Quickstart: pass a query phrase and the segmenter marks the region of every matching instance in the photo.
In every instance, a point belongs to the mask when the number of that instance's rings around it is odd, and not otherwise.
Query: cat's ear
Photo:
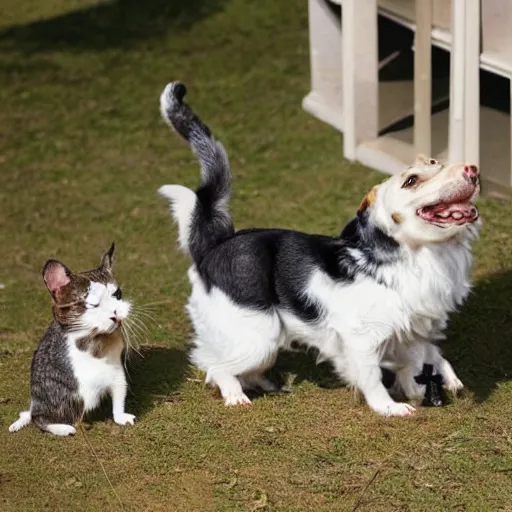
[[[100,267],[99,267],[101,271],[111,271],[113,263],[114,258],[113,258],[115,250],[115,244],[113,241],[112,244],[108,251],[103,255],[101,260]]]
[[[67,267],[57,260],[48,260],[43,269],[43,278],[48,289],[54,299],[58,290],[70,282],[71,271]]]

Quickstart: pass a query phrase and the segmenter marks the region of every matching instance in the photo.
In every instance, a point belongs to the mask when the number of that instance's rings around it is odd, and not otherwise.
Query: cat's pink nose
[[[110,316],[110,320],[114,322],[115,323],[121,322],[120,321],[119,315],[118,317],[116,310],[114,313],[115,316],[111,317]]]

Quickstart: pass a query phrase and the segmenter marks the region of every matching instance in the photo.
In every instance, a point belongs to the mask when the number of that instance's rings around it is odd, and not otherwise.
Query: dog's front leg
[[[407,416],[415,413],[415,409],[410,404],[394,402],[382,382],[382,372],[379,365],[381,358],[373,343],[369,343],[364,339],[355,338],[344,342],[344,354],[332,358],[334,366],[339,375],[350,384],[358,388],[363,394],[370,408],[379,414],[385,416]]]

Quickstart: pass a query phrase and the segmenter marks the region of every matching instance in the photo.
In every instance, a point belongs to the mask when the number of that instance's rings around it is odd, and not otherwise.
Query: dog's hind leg
[[[227,372],[216,369],[218,370],[209,371],[206,378],[206,382],[217,386],[224,400],[225,406],[242,405],[250,405],[251,403],[250,399],[244,394],[241,382],[237,377]]]
[[[188,310],[196,332],[195,347],[191,352],[191,362],[207,373],[206,382],[218,386],[226,405],[251,404],[243,391],[242,384],[246,384],[245,375],[249,381],[254,374],[261,376],[269,367],[273,365],[284,335],[279,316],[272,310],[266,311],[256,310],[236,304],[218,289],[214,288],[207,293],[201,283],[196,282],[188,306]],[[260,384],[264,382],[262,377]]]
[[[264,391],[272,391],[276,388],[262,374],[275,360],[278,348],[276,337],[254,339],[256,332],[243,331],[240,335],[253,338],[250,345],[245,342],[238,342],[234,339],[230,340],[233,349],[229,357],[225,353],[224,358],[213,361],[211,357],[207,357],[208,361],[203,359],[204,352],[199,348],[192,350],[192,361],[207,370],[206,383],[218,386],[226,405],[249,405],[252,401],[243,393],[243,388],[261,387]],[[271,334],[264,329],[260,334]],[[240,344],[246,352],[240,353]],[[225,337],[224,344],[229,340]],[[205,363],[209,363],[206,369]]]

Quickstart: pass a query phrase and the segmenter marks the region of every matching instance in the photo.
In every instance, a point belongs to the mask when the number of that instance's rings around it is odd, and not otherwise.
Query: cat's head
[[[43,270],[43,278],[53,299],[53,312],[55,320],[60,324],[70,330],[82,332],[87,336],[114,332],[128,316],[131,308],[130,303],[122,299],[122,293],[113,275],[112,266],[115,247],[114,242],[109,250],[102,256],[99,267],[93,270],[78,273],[74,273],[62,263],[56,260],[47,261]]]

